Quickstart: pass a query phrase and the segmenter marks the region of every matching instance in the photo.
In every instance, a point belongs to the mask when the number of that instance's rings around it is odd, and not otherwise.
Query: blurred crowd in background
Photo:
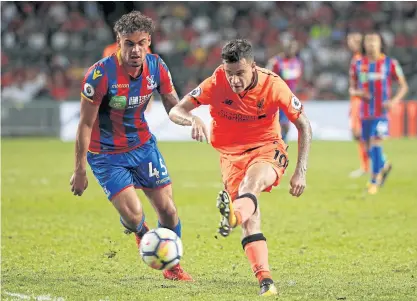
[[[101,58],[104,48],[115,41],[112,29],[114,22],[123,14],[135,9],[154,19],[156,27],[151,46],[153,52],[160,54],[170,68],[179,96],[193,90],[198,83],[211,74],[220,63],[221,48],[226,40],[241,36],[251,40],[254,46],[257,65],[264,67],[270,57],[282,51],[282,45],[293,39],[298,40],[300,47],[299,54],[303,62],[303,78],[299,85],[297,93],[301,99],[332,100],[348,100],[348,71],[351,55],[346,46],[346,33],[350,30],[366,31],[373,28],[380,30],[388,47],[388,54],[398,59],[404,70],[410,89],[407,99],[417,99],[417,2],[261,2],[137,2],[1,2],[1,79],[2,101],[12,101],[24,103],[39,99],[50,99],[55,101],[78,100],[82,78],[89,67]]]

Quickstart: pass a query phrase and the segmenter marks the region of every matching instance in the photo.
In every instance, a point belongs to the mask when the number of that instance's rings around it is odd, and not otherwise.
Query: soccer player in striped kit
[[[349,118],[349,122],[352,133],[353,139],[357,142],[358,146],[359,155],[360,163],[360,168],[351,172],[350,175],[351,178],[357,178],[369,173],[369,159],[367,150],[364,142],[361,138],[361,124],[362,126],[360,114],[361,110],[361,105],[362,101],[360,97],[356,96],[351,96],[350,103]],[[350,31],[347,36],[347,44],[349,49],[352,53],[351,66],[358,60],[362,58],[362,44],[363,36],[360,32],[354,31]]]
[[[384,137],[388,135],[388,123],[387,112],[393,105],[401,101],[408,91],[408,86],[398,61],[384,54],[384,49],[383,40],[380,34],[376,32],[369,32],[364,36],[363,49],[364,56],[360,59],[353,62],[350,72],[350,92],[351,96],[359,96],[362,100],[361,110],[362,130],[362,139],[365,143],[372,163],[372,170],[370,183],[368,185],[368,194],[376,194],[379,188],[384,184],[385,180],[392,168],[392,164],[384,157],[382,146],[382,141]],[[397,81],[399,85],[397,92],[392,98],[391,93],[393,80]]]
[[[283,56],[278,55],[270,59],[266,68],[272,71],[281,77],[285,82],[293,93],[296,93],[296,89],[302,73],[302,63],[301,59],[297,55],[299,48],[297,41],[293,40],[285,46]],[[290,121],[282,109],[279,113],[279,121],[281,129],[282,138],[286,144],[287,142],[287,136],[289,131],[290,125]]]
[[[155,137],[150,132],[144,114],[145,109],[154,91],[158,91],[168,114],[179,101],[167,66],[159,56],[147,53],[154,27],[153,21],[136,10],[124,15],[116,22],[114,28],[119,46],[118,51],[94,64],[87,72],[82,84],[80,120],[76,137],[75,162],[75,169],[70,182],[74,195],[82,195],[88,184],[86,173],[86,161],[88,161],[94,175],[109,199],[120,215],[120,221],[128,233],[134,233],[138,247],[143,236],[149,229],[146,223],[142,205],[134,189],[143,189],[156,211],[158,218],[158,226],[171,229],[181,238],[181,223],[172,196],[171,180],[164,160],[158,149]],[[163,271],[164,278],[174,280],[192,281],[191,276],[183,270],[181,266],[177,265],[171,269]]]

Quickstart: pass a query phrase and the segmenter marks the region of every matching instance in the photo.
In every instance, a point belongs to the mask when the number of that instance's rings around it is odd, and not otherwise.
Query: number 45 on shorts
[[[158,178],[160,177],[160,174],[164,177],[168,175],[167,169],[165,165],[164,164],[163,160],[160,157],[159,161],[160,165],[160,169],[162,170],[161,174],[159,169],[153,166],[152,162],[150,162],[148,163],[149,169],[149,178],[155,177]]]

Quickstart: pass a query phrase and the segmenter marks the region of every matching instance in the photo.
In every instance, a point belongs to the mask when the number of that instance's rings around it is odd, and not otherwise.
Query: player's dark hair
[[[363,33],[361,31],[354,28],[348,28],[346,32],[346,36],[350,34],[358,34],[363,35]]]
[[[365,38],[367,35],[371,35],[375,34],[379,36],[380,37],[381,45],[381,53],[386,53],[386,49],[387,50],[385,41],[383,37],[379,32],[375,30],[371,30],[363,34],[362,43],[362,54],[366,54],[365,49]]]
[[[249,61],[253,61],[254,59],[253,49],[251,44],[248,40],[244,39],[235,39],[228,42],[223,46],[221,55],[224,62],[227,63],[235,63],[239,61],[244,58],[245,59]]]
[[[125,35],[131,34],[138,31],[147,33],[152,34],[154,30],[154,24],[152,19],[142,14],[138,11],[132,11],[131,13],[125,14],[118,20],[116,22],[113,29],[116,34]]]

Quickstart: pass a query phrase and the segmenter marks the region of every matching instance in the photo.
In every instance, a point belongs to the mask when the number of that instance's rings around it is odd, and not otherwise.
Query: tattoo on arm
[[[307,164],[310,148],[312,137],[312,131],[310,123],[308,119],[303,112],[298,119],[294,123],[294,124],[298,130],[298,156],[296,170],[300,171],[301,173],[305,175],[307,170]]]
[[[191,119],[180,115],[181,114],[176,114],[172,116],[171,120],[175,123],[179,125],[186,126],[191,126],[192,124],[192,117]]]
[[[179,125],[186,126],[190,126],[192,125],[194,116],[190,113],[195,107],[195,106],[192,101],[188,100],[190,96],[185,96],[178,105],[177,105],[171,110],[169,114],[169,119],[170,117],[171,121]]]
[[[160,94],[162,102],[167,113],[168,114],[170,113],[171,109],[179,103],[179,99],[177,94],[175,90],[170,93],[166,94]]]

